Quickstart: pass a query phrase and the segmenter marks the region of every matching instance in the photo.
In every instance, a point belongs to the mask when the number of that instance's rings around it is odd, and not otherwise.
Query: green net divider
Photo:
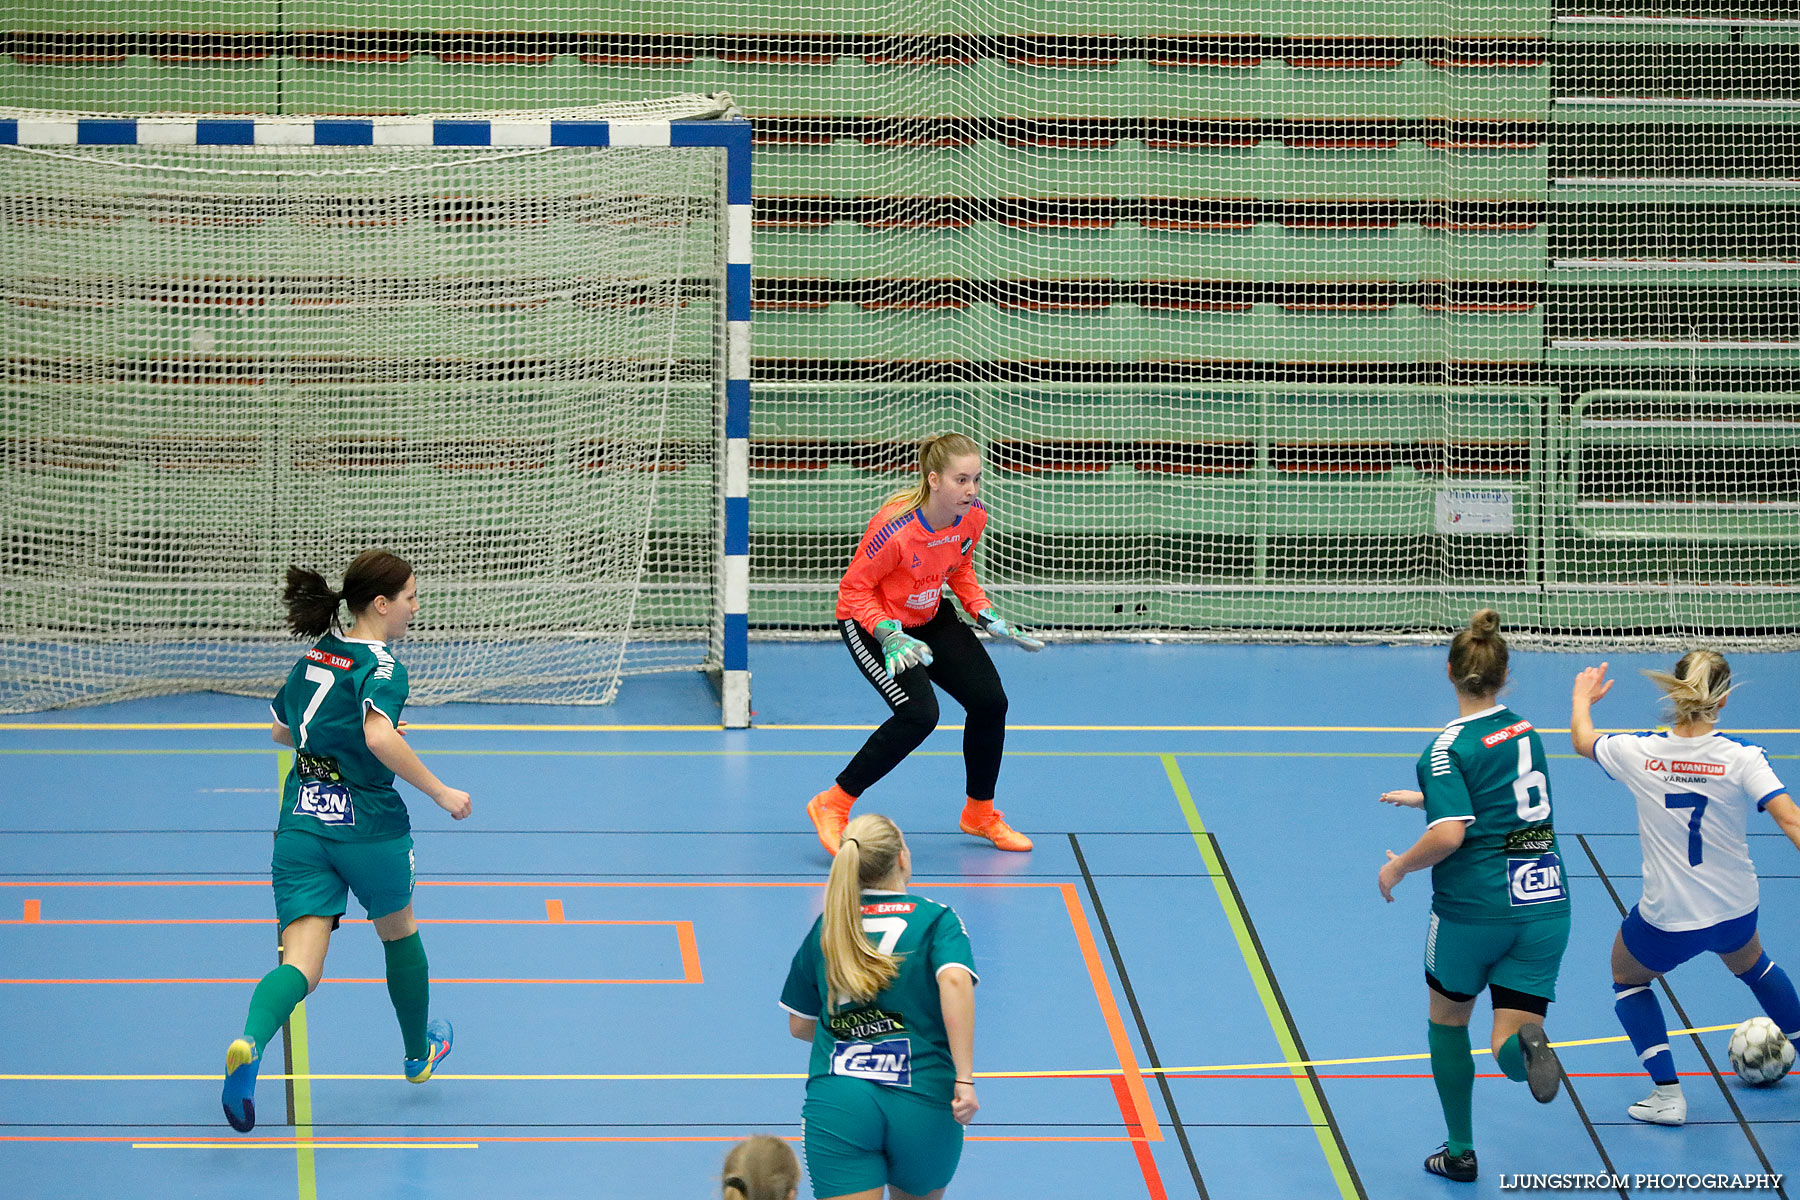
[[[381,0],[49,4],[15,4],[0,43],[0,103],[104,111],[446,113],[633,102],[674,92],[728,93],[756,126],[750,625],[761,636],[829,636],[833,587],[874,504],[902,483],[908,442],[943,429],[965,430],[987,446],[992,531],[979,566],[1016,618],[1060,637],[1434,638],[1489,603],[1529,642],[1629,646],[1706,639],[1748,646],[1800,646],[1800,547],[1788,533],[1800,475],[1784,397],[1800,392],[1800,20],[1779,0],[1711,0],[1679,10],[1541,0],[1305,0],[1261,7],[1211,0],[1139,0],[1108,6],[1016,0],[405,3]],[[1645,396],[1646,420],[1612,416],[1627,394]]]

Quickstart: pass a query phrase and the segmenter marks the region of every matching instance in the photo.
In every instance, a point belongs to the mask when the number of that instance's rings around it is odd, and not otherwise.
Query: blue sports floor
[[[609,1197],[662,1200],[709,1197],[726,1144],[757,1130],[797,1138],[806,1054],[775,1004],[789,960],[818,908],[827,860],[802,812],[886,711],[834,644],[755,647],[757,730],[724,733],[699,678],[630,681],[613,709],[454,706],[410,711],[412,745],[476,806],[459,824],[413,793],[419,884],[415,900],[434,974],[433,1011],[456,1024],[455,1054],[428,1086],[407,1086],[373,930],[347,919],[325,973],[262,1072],[255,1134],[233,1135],[218,1112],[223,1049],[241,1027],[253,982],[277,961],[267,866],[281,761],[261,702],[207,695],[0,719],[0,1195],[12,1197]],[[1374,886],[1383,851],[1411,844],[1421,815],[1377,804],[1383,789],[1413,786],[1413,761],[1455,709],[1439,648],[1055,646],[1038,656],[997,648],[1013,722],[998,804],[1038,849],[1007,856],[955,832],[963,785],[956,716],[860,805],[895,817],[915,850],[915,886],[962,913],[980,965],[976,1053],[981,1108],[950,1195],[977,1198],[1490,1197],[1515,1173],[1800,1172],[1800,1083],[1756,1091],[1719,1078],[1728,1028],[1756,1011],[1750,994],[1709,957],[1674,972],[1663,1002],[1672,1027],[1706,1032],[1671,1039],[1690,1099],[1685,1129],[1646,1128],[1623,1113],[1648,1087],[1613,1018],[1606,953],[1640,871],[1631,798],[1568,747],[1568,691],[1582,656],[1515,653],[1510,704],[1544,731],[1576,918],[1549,1027],[1573,1086],[1545,1107],[1479,1057],[1475,1133],[1484,1177],[1472,1188],[1425,1176],[1419,1162],[1444,1136],[1427,1062],[1421,957],[1430,879],[1413,875],[1387,906]],[[1800,657],[1734,655],[1737,691],[1722,728],[1766,745],[1777,772],[1800,785]],[[1774,959],[1800,970],[1798,859],[1768,818],[1755,819],[1765,941]],[[1619,685],[1596,712],[1603,728],[1653,727],[1657,697],[1636,671],[1670,656],[1614,656]],[[1477,1007],[1475,1044],[1486,1046],[1486,1000]]]

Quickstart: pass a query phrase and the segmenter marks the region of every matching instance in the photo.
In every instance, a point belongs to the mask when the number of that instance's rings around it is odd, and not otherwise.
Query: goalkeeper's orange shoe
[[[834,858],[838,852],[842,836],[848,822],[851,807],[856,800],[835,783],[827,790],[818,794],[809,801],[806,808],[807,814],[814,825],[822,845]]]
[[[991,802],[979,805],[972,801],[965,805],[959,826],[962,832],[991,841],[998,849],[1015,852],[1026,852],[1034,849],[1031,839],[1015,830],[1005,822],[1003,813],[992,808]]]

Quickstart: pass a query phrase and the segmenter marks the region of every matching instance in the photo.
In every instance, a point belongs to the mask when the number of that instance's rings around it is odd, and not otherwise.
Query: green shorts
[[[1425,953],[1425,970],[1449,991],[1472,996],[1491,986],[1498,986],[1554,1001],[1556,980],[1570,934],[1569,915],[1527,921],[1455,922],[1431,913]]]
[[[341,841],[322,838],[302,830],[278,830],[274,844],[272,878],[279,928],[284,928],[297,917],[317,915],[337,919],[346,911],[347,891],[352,890],[372,920],[402,910],[411,903],[414,881],[413,842],[410,834],[376,841]]]
[[[804,1155],[816,1197],[835,1197],[879,1188],[889,1184],[918,1197],[949,1185],[962,1153],[963,1127],[955,1121],[948,1104],[937,1103],[904,1090],[852,1077],[822,1077],[809,1079],[802,1113]]]

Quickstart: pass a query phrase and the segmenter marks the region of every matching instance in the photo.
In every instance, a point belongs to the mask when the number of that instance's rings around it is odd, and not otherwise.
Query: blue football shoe
[[[260,1066],[260,1050],[252,1039],[241,1037],[231,1042],[227,1052],[227,1070],[221,1097],[223,1110],[231,1127],[240,1132],[250,1132],[255,1126],[254,1091]]]
[[[440,1019],[435,1019],[429,1022],[427,1030],[428,1054],[424,1059],[407,1058],[404,1062],[405,1077],[411,1083],[422,1084],[431,1078],[438,1064],[450,1054],[453,1046],[453,1030],[450,1022]]]

